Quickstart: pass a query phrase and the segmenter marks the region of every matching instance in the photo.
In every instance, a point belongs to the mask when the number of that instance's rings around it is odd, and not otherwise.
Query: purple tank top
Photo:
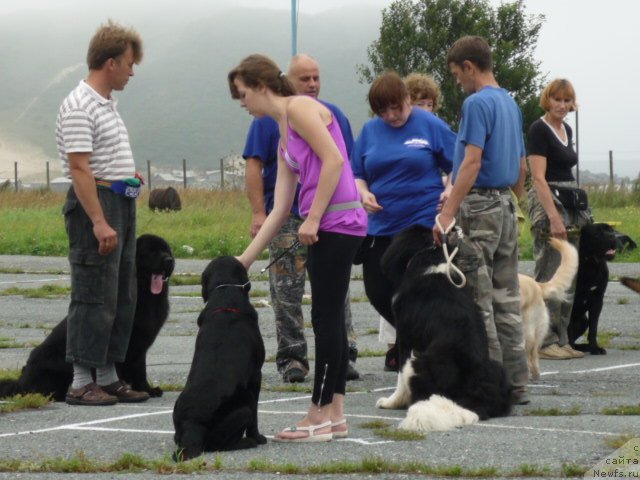
[[[280,143],[280,153],[285,162],[292,171],[299,175],[299,181],[301,185],[299,195],[299,208],[302,218],[307,216],[316,193],[322,162],[305,140],[287,125],[287,147],[285,151]],[[333,206],[340,209],[342,204],[349,204],[360,201],[344,140],[338,123],[333,117],[331,122],[327,127],[339,150],[345,160],[340,178],[329,204],[328,210]],[[357,236],[365,236],[367,231],[367,215],[361,205],[336,211],[325,211],[318,228],[322,231],[347,234]]]

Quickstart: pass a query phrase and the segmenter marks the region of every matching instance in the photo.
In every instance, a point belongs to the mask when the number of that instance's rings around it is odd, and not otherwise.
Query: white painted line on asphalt
[[[41,433],[46,433],[56,431],[78,429],[90,425],[97,425],[103,423],[107,423],[115,421],[146,417],[156,415],[168,414],[173,412],[173,409],[156,412],[150,412],[114,417],[67,425],[28,431],[6,433],[0,434],[0,438]]]
[[[541,372],[541,376],[554,375],[561,373],[576,374],[580,374],[598,372],[608,371],[613,370],[636,367],[640,366],[640,363],[631,363],[633,364],[613,365],[615,366],[602,367],[590,369],[579,370],[562,372],[557,370],[555,371]]]
[[[147,433],[162,434],[169,434],[173,435],[175,433],[174,430],[169,431],[161,430],[152,430],[130,429],[109,428],[101,427],[93,427],[89,428],[85,427],[74,427],[69,430],[79,431],[83,430],[88,431],[94,431],[113,432],[120,433],[118,432],[133,433],[142,433],[149,434]]]

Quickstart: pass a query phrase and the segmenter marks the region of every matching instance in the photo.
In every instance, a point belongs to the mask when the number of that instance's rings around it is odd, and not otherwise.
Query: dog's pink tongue
[[[606,255],[611,255],[609,256],[615,255],[616,251],[615,249],[611,249],[606,252]]]
[[[160,274],[152,274],[151,279],[151,288],[150,288],[152,293],[157,295],[157,294],[161,293],[163,286],[163,276]]]

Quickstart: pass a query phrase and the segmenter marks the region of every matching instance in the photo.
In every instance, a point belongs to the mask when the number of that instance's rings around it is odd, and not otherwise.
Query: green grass
[[[40,342],[16,342],[15,339],[7,337],[0,337],[0,349],[23,348],[32,348],[38,345]]]
[[[301,465],[291,462],[277,462],[265,457],[259,457],[249,460],[245,467],[225,468],[221,456],[217,455],[210,462],[201,457],[185,462],[174,463],[168,454],[158,460],[150,460],[128,452],[112,462],[97,461],[88,457],[80,451],[67,458],[36,459],[32,460],[0,459],[0,471],[16,473],[108,473],[131,474],[147,472],[162,475],[174,475],[239,474],[245,473],[248,478],[253,473],[272,474],[274,478],[284,475],[326,476],[331,475],[353,475],[380,478],[389,478],[401,475],[408,475],[424,477],[484,478],[545,477],[578,477],[583,475],[587,468],[576,464],[563,464],[555,470],[548,467],[540,467],[524,464],[512,470],[501,470],[495,467],[467,468],[457,465],[435,466],[418,461],[398,462],[388,461],[378,457],[368,457],[354,461],[327,461],[310,465]]]
[[[179,189],[183,208],[178,212],[152,212],[147,208],[148,192],[144,192],[138,200],[137,234],[153,233],[164,237],[170,244],[176,257],[209,259],[219,255],[236,255],[242,252],[250,240],[248,233],[251,214],[244,190],[216,191],[196,189]],[[0,230],[0,254],[46,255],[63,256],[67,254],[68,246],[61,209],[64,202],[64,193],[48,192],[23,192],[5,191],[0,193],[0,224],[7,227]],[[590,202],[595,220],[599,222],[621,222],[616,228],[638,241],[640,237],[640,222],[636,221],[640,214],[640,191],[626,193],[589,190]],[[519,241],[521,259],[532,260],[532,242],[527,218]],[[640,249],[616,255],[615,262],[640,262]],[[193,253],[189,254],[183,246],[193,247]]]
[[[0,405],[0,413],[9,413],[29,409],[36,409],[47,405],[52,402],[50,397],[39,394],[31,393],[32,394],[17,395],[3,399]]]
[[[602,409],[602,414],[606,415],[629,416],[635,416],[640,415],[640,405],[629,405],[627,406],[606,407]]]
[[[47,299],[64,297],[70,294],[70,287],[51,284],[47,284],[36,288],[27,288],[13,287],[0,291],[0,296],[7,296],[18,295],[27,298],[45,298]]]
[[[559,408],[537,409],[531,409],[524,412],[523,415],[528,416],[575,416],[581,414],[581,407],[575,406],[567,410],[557,409]]]

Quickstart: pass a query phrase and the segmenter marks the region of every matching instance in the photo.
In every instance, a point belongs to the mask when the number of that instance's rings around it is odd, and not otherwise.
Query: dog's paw
[[[260,434],[255,438],[256,441],[259,445],[263,445],[267,443],[267,439],[264,435]]]
[[[380,397],[376,402],[376,407],[382,409],[393,409],[397,408],[394,401],[393,402],[393,397]]]
[[[157,387],[152,387],[151,389],[150,387],[147,391],[151,397],[157,398],[162,397],[163,393],[163,391],[161,388]]]
[[[605,349],[601,347],[597,346],[592,348],[590,346],[589,351],[589,353],[592,355],[605,355],[607,354],[606,349]]]

